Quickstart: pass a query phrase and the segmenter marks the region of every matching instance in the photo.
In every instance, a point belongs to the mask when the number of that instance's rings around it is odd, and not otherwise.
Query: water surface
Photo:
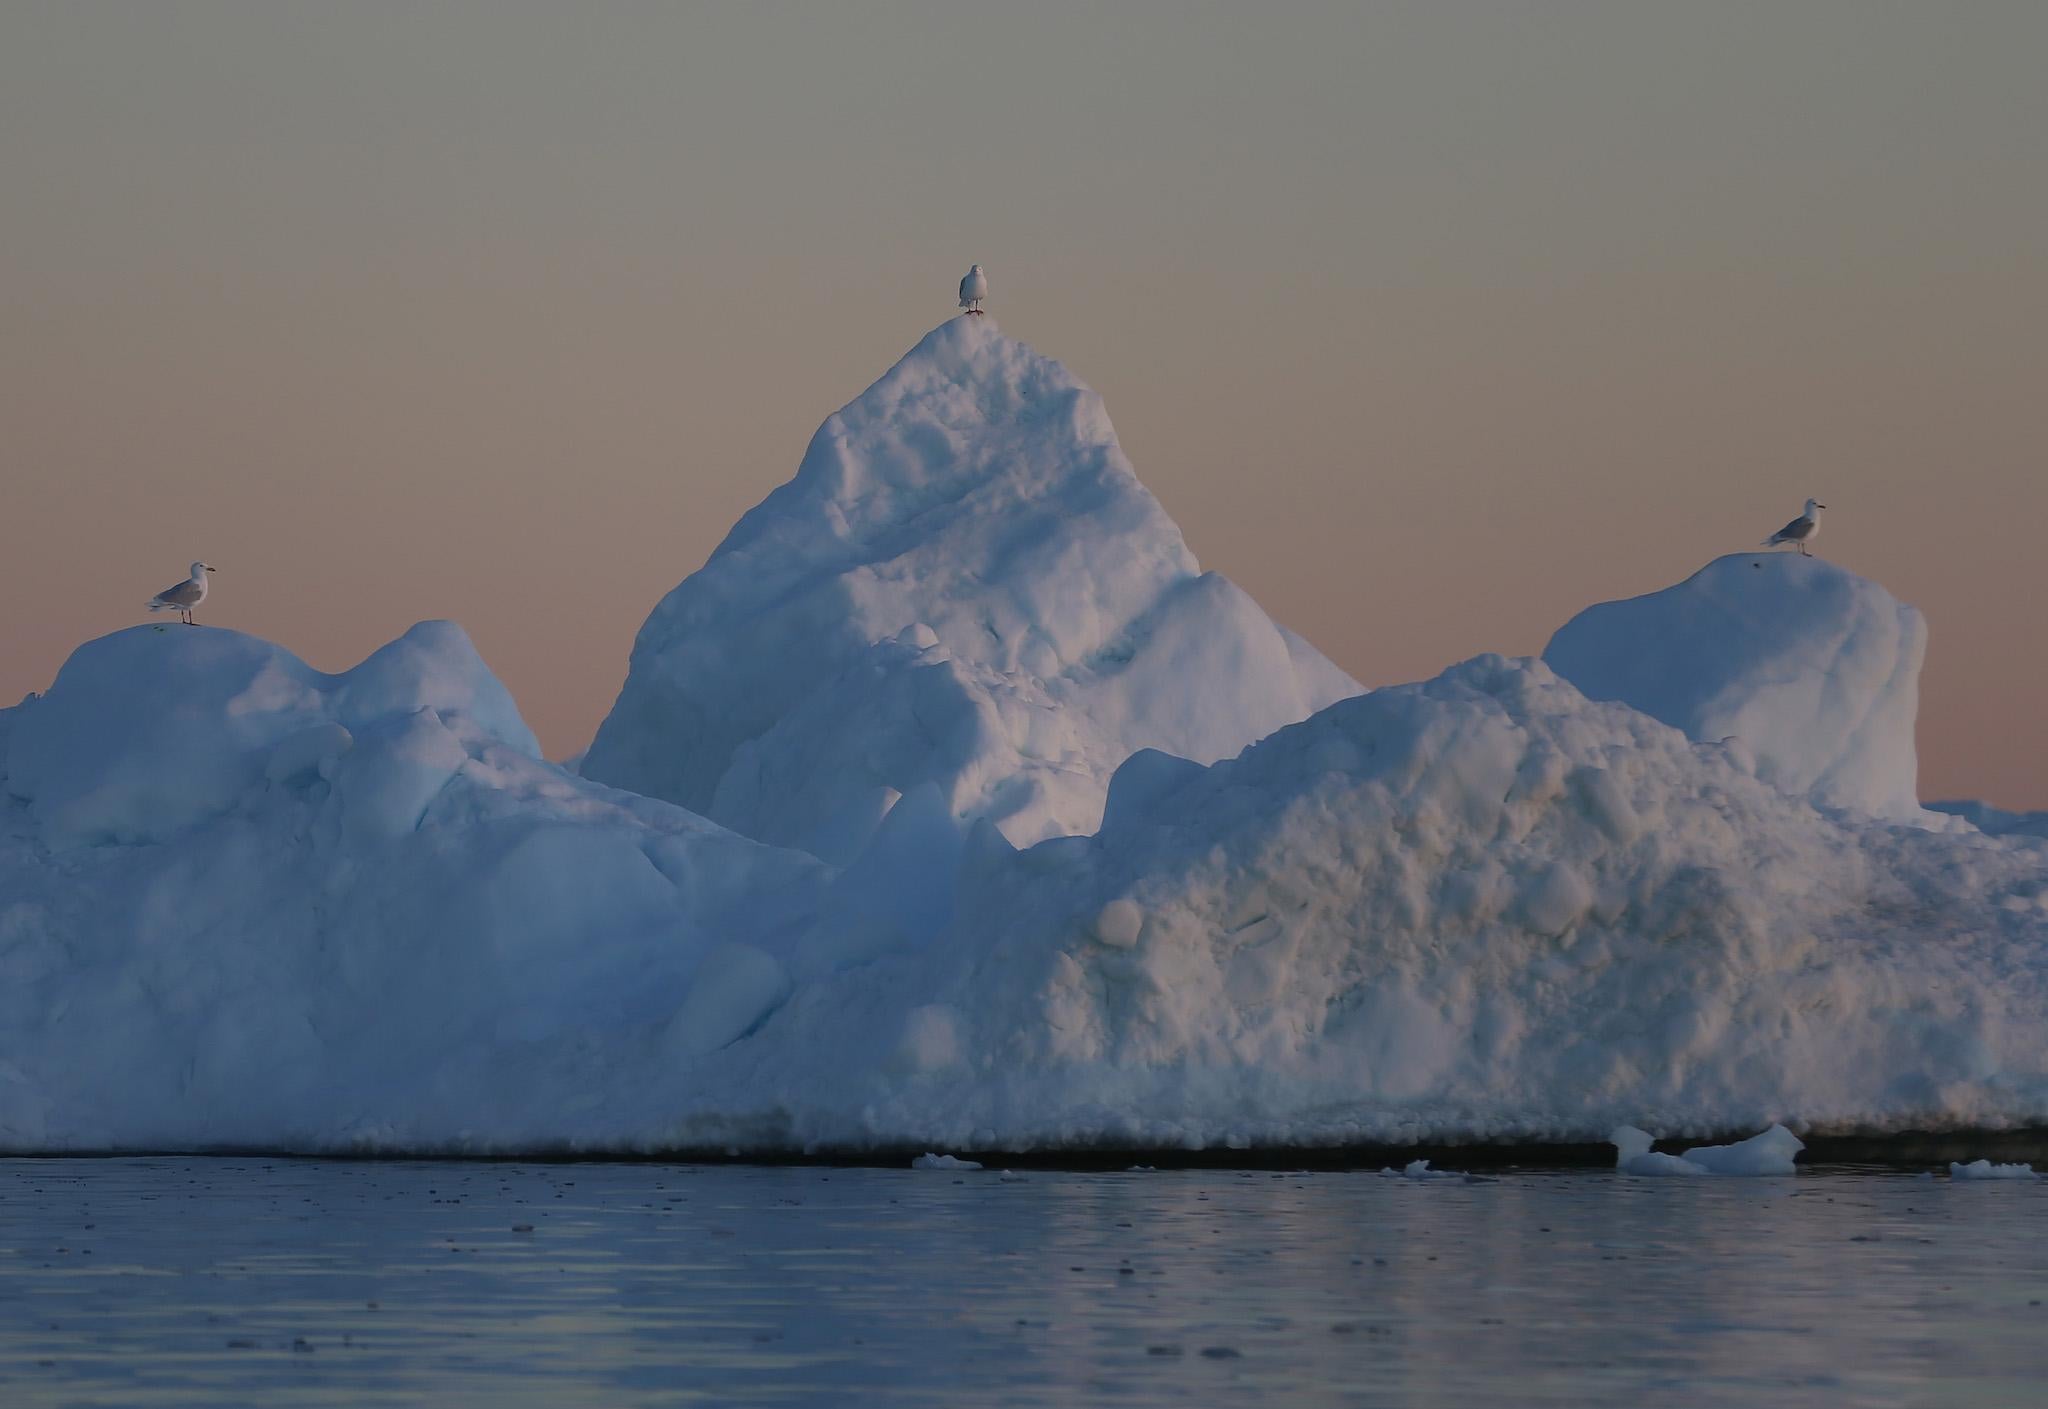
[[[1793,1179],[1637,1180],[1602,1171],[1495,1173],[1478,1182],[1210,1170],[1019,1174],[797,1167],[149,1159],[0,1161],[0,1401],[11,1407],[62,1404],[1007,1404],[1587,1405],[1670,1395],[1687,1404],[2010,1405],[2048,1402],[2047,1185],[1954,1183],[1893,1173],[1807,1172]]]

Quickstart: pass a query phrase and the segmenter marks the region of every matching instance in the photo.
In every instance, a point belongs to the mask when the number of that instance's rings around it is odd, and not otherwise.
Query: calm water
[[[1107,1404],[1197,1406],[1234,1403],[1450,1405],[1635,1403],[2013,1405],[2048,1403],[2048,1184],[1965,1184],[1880,1173],[1814,1172],[1783,1180],[1629,1180],[1605,1172],[1501,1174],[1482,1182],[1224,1172],[965,1174],[849,1169],[140,1159],[0,1162],[0,1404],[52,1404]]]

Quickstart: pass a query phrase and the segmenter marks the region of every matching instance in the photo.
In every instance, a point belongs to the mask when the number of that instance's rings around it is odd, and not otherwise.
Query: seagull
[[[151,599],[147,606],[150,611],[177,610],[184,624],[193,625],[192,613],[204,600],[208,591],[208,575],[216,570],[200,560],[191,564],[190,577],[166,589]]]
[[[988,280],[980,264],[973,264],[968,274],[961,281],[959,289],[959,306],[967,310],[969,315],[980,315],[983,311],[979,305],[988,296]]]
[[[1809,497],[1805,502],[1804,512],[1763,542],[1762,546],[1775,546],[1781,543],[1792,543],[1797,545],[1802,555],[1811,556],[1808,546],[1819,533],[1819,514],[1826,506]]]

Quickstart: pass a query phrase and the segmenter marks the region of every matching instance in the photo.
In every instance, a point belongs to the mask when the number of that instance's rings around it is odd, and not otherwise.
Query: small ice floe
[[[976,1162],[960,1159],[951,1155],[928,1152],[912,1160],[911,1167],[917,1170],[958,1171],[979,1171],[984,1167]]]
[[[1949,1177],[1956,1180],[2031,1180],[2039,1178],[2030,1163],[1994,1163],[1987,1159],[1979,1159],[1970,1163],[1951,1162],[1949,1166]]]
[[[1469,1183],[1470,1176],[1462,1172],[1432,1169],[1430,1159],[1416,1159],[1400,1169],[1384,1168],[1378,1172],[1381,1176],[1417,1180],[1453,1180]]]
[[[1005,1169],[998,1172],[998,1181],[1003,1182],[1028,1182],[1028,1175]]]
[[[1156,1167],[1147,1165],[1134,1165],[1127,1168],[1125,1172],[1140,1173],[1148,1173],[1157,1172]]]
[[[1726,1145],[1693,1147],[1677,1157],[1652,1151],[1653,1136],[1633,1126],[1618,1127],[1609,1138],[1618,1150],[1617,1167],[1623,1173],[1648,1177],[1675,1176],[1732,1175],[1742,1176],[1789,1175],[1796,1173],[1795,1157],[1804,1147],[1803,1142],[1781,1125],[1774,1124],[1765,1131],[1746,1140]]]

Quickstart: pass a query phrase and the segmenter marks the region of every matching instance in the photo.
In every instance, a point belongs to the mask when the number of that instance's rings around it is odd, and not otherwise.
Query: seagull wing
[[[188,579],[168,588],[156,595],[151,602],[152,606],[161,605],[169,607],[183,608],[196,604],[202,597],[201,584]]]

